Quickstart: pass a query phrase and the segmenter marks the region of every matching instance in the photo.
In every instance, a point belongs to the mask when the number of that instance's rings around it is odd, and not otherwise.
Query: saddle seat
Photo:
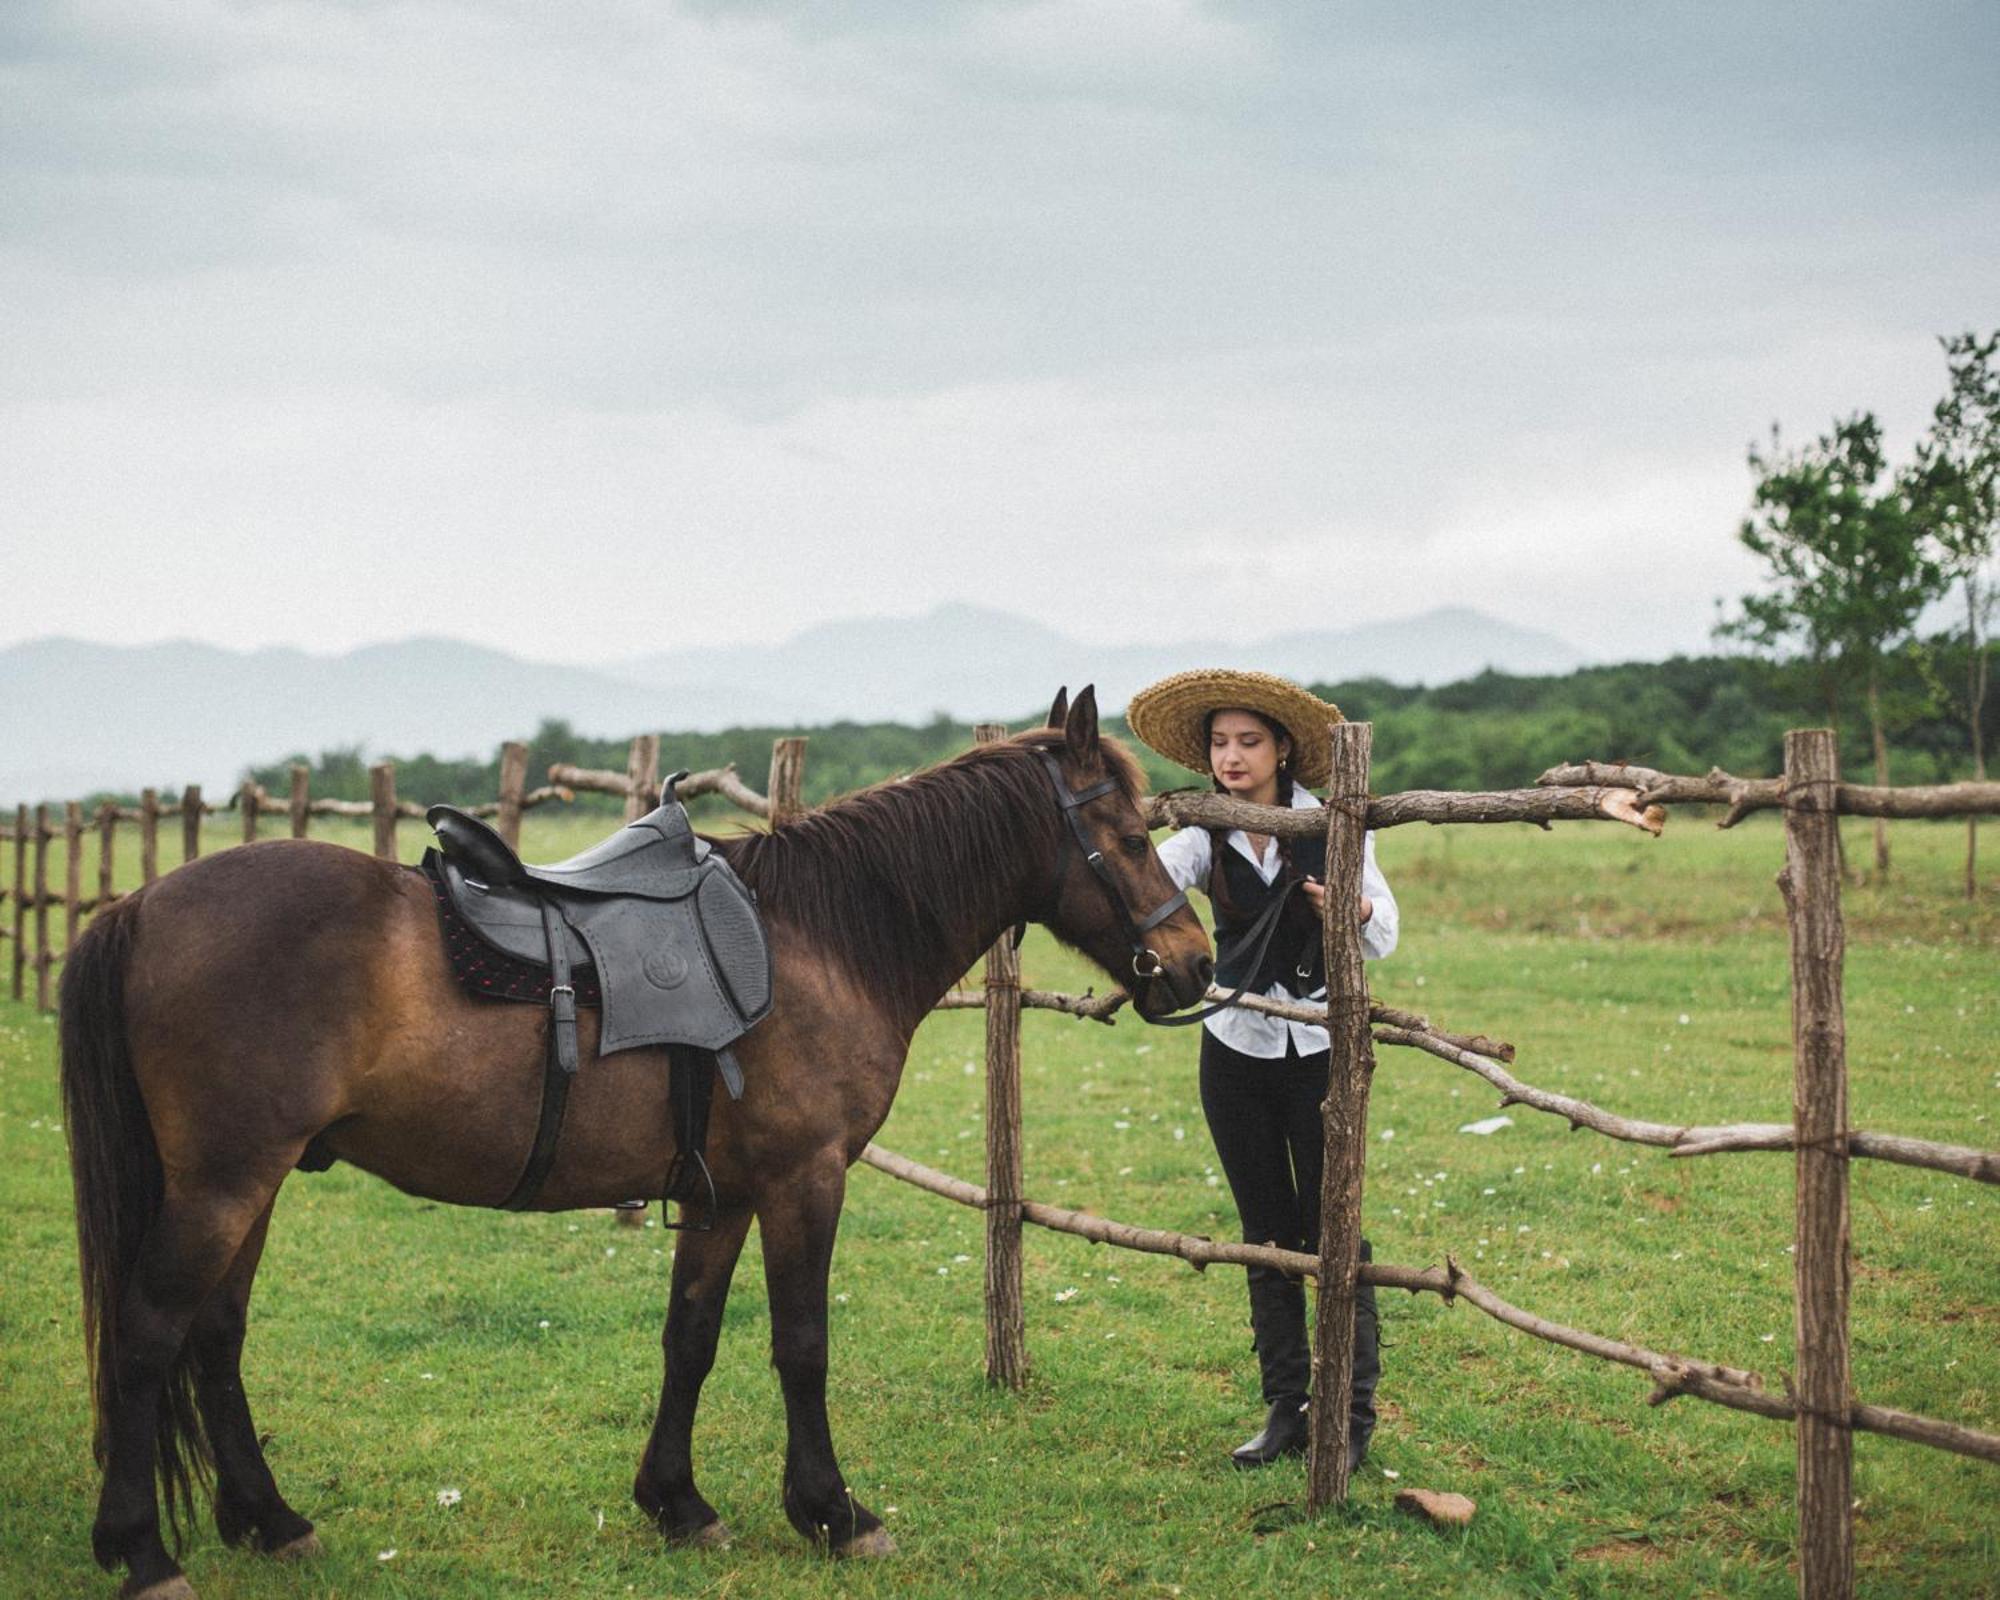
[[[508,955],[554,970],[553,937],[561,934],[565,967],[592,966],[603,996],[599,1054],[654,1045],[686,1045],[720,1052],[764,1017],[771,1004],[771,959],[754,896],[710,843],[696,835],[673,788],[683,774],[667,779],[659,807],[569,860],[548,866],[526,865],[492,827],[456,808],[439,804],[426,813],[440,844],[425,861],[458,915],[482,940]]]

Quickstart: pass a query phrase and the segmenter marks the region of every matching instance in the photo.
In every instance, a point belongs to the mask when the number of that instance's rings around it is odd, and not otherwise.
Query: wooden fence
[[[2000,814],[2000,783],[1885,789],[1839,783],[1832,734],[1820,729],[1789,733],[1782,779],[1680,778],[1641,768],[1590,763],[1552,769],[1531,789],[1475,794],[1434,791],[1369,795],[1370,725],[1334,727],[1334,773],[1324,811],[1269,809],[1214,795],[1179,791],[1148,802],[1152,826],[1224,825],[1327,840],[1327,998],[1324,1006],[1245,1000],[1256,1008],[1328,1026],[1332,1044],[1319,1250],[1312,1254],[1201,1239],[1041,1204],[1022,1195],[1021,1011],[1042,1008],[1108,1024],[1127,998],[1024,990],[1010,940],[988,953],[982,990],[947,994],[939,1009],[983,1008],[986,1013],[987,1181],[983,1189],[871,1144],[862,1159],[890,1175],[986,1213],[986,1370],[993,1384],[1019,1388],[1028,1372],[1021,1257],[1023,1222],[1194,1263],[1267,1264],[1316,1278],[1319,1296],[1313,1371],[1318,1393],[1345,1393],[1351,1372],[1354,1291],[1359,1281],[1464,1300],[1519,1331],[1648,1373],[1655,1405],[1684,1395],[1797,1424],[1800,1593],[1814,1598],[1853,1592],[1852,1433],[1871,1431],[2000,1463],[2000,1435],[1858,1401],[1849,1382],[1849,1162],[1880,1158],[2000,1184],[2000,1154],[1848,1127],[1837,815],[1934,816]],[[1413,824],[1613,820],[1658,834],[1670,803],[1725,804],[1724,828],[1758,808],[1785,811],[1785,865],[1779,881],[1788,914],[1793,998],[1794,1112],[1792,1122],[1681,1127],[1637,1121],[1514,1078],[1511,1046],[1370,1001],[1352,918],[1365,830]],[[1795,1158],[1797,1376],[1784,1394],[1770,1392],[1756,1373],[1569,1328],[1507,1303],[1448,1256],[1442,1269],[1358,1262],[1367,1101],[1376,1044],[1418,1048],[1481,1075],[1502,1097],[1619,1139],[1666,1147],[1673,1156],[1790,1148]],[[247,783],[225,807],[206,806],[196,786],[166,806],[148,789],[137,808],[100,807],[92,819],[101,841],[96,895],[82,896],[83,811],[66,804],[58,830],[47,806],[18,807],[12,829],[13,995],[22,999],[25,965],[36,968],[37,1002],[46,1009],[52,962],[48,913],[63,908],[65,952],[87,914],[112,902],[112,840],[120,822],[139,824],[142,880],[156,877],[159,820],[181,816],[183,860],[197,856],[202,815],[235,807],[251,841],[264,811],[286,810],[293,837],[305,837],[311,814],[372,817],[376,854],[395,857],[397,821],[422,810],[397,798],[392,765],[372,768],[370,802],[311,801],[299,766],[285,805]],[[499,799],[478,809],[516,843],[522,811],[588,790],[623,796],[628,818],[643,813],[658,792],[658,738],[634,739],[625,773],[553,766],[548,787],[525,791],[526,746],[504,747]],[[680,785],[682,795],[717,794],[749,813],[778,822],[800,813],[804,739],[775,742],[767,797],[746,787],[731,767],[697,774]],[[1346,1406],[1314,1407],[1308,1481],[1312,1509],[1346,1497]],[[48,889],[49,847],[65,841],[63,893]],[[981,725],[981,742],[1006,737],[1003,726]],[[32,960],[25,920],[34,913]]]

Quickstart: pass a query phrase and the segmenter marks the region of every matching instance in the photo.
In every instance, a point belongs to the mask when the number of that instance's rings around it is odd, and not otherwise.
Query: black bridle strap
[[[1059,835],[1058,853],[1049,902],[1051,916],[1059,898],[1067,867],[1067,854],[1073,838],[1125,924],[1134,953],[1134,976],[1143,979],[1158,975],[1138,971],[1138,962],[1149,953],[1142,936],[1190,903],[1183,889],[1143,918],[1135,920],[1099,852],[1092,848],[1077,813],[1082,806],[1119,787],[1110,777],[1073,794],[1066,786],[1059,762],[1047,751],[1037,751],[1052,780],[1066,825]],[[1244,934],[1252,946],[1248,976],[1231,995],[1198,1010],[1176,1016],[1146,1019],[1157,1026],[1185,1026],[1200,1022],[1240,1002],[1263,963],[1289,897],[1304,879],[1288,880]],[[1024,919],[1014,930],[1014,947],[1019,948],[1027,926]]]
[[[1084,831],[1078,811],[1090,802],[1121,787],[1114,778],[1107,777],[1075,793],[1067,788],[1059,762],[1047,751],[1037,751],[1056,792],[1065,825],[1059,836],[1058,853],[1049,901],[1051,915],[1059,898],[1067,869],[1067,859],[1072,839],[1104,889],[1125,928],[1132,949],[1135,977],[1152,976],[1139,970],[1139,962],[1151,953],[1144,944],[1144,935],[1188,905],[1185,891],[1179,891],[1142,918],[1135,919],[1108,867]],[[1016,926],[1017,949],[1026,923]]]

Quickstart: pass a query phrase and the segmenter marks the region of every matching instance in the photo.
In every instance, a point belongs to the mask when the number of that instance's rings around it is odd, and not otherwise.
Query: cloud
[[[78,0],[9,7],[0,23],[0,303],[9,308],[0,425],[11,481],[0,519],[23,600],[6,627],[340,645],[443,627],[425,573],[478,548],[498,619],[463,617],[467,636],[607,659],[658,624],[777,637],[829,614],[974,596],[1128,639],[1165,626],[1246,636],[1448,602],[1552,609],[1593,649],[1700,643],[1716,593],[1741,587],[1742,445],[1777,415],[1802,432],[1866,404],[1908,438],[1943,381],[1931,334],[1993,319],[1997,146],[1978,81],[1996,35],[1985,13],[1937,11],[1882,30],[1867,7],[1692,14],[1684,8],[1404,9],[1127,0],[817,5],[491,0]],[[110,592],[79,593],[68,553],[88,546],[124,561]],[[701,560],[717,609],[690,618],[664,571]],[[557,578],[608,570],[621,579],[586,607]]]

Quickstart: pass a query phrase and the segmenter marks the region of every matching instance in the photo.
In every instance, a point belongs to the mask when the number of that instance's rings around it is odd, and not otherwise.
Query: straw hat
[[[1330,725],[1344,720],[1339,709],[1286,679],[1261,672],[1230,669],[1199,669],[1174,674],[1139,691],[1131,698],[1126,713],[1131,732],[1155,751],[1205,778],[1210,776],[1207,718],[1218,710],[1244,708],[1260,713],[1283,726],[1293,743],[1289,766],[1296,781],[1308,787],[1322,786],[1331,777]]]

